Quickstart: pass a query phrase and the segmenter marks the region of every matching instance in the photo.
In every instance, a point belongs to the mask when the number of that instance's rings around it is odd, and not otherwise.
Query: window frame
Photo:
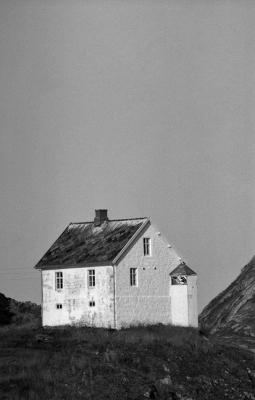
[[[151,238],[149,237],[144,237],[143,240],[143,252],[144,256],[149,257],[150,257],[152,253]]]
[[[130,267],[130,287],[137,287],[138,285],[138,268],[136,268],[132,267],[131,269]]]
[[[95,269],[88,269],[88,287],[90,288],[94,288],[96,284],[95,275]]]
[[[62,290],[63,290],[63,271],[55,271],[55,290],[59,291]]]

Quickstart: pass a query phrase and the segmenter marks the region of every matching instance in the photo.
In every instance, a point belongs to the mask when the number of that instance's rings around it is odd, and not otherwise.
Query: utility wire
[[[5,275],[18,275],[22,274],[23,275],[30,274],[35,275],[35,273],[33,272],[28,272],[30,271],[24,272],[26,271],[18,272],[4,272],[0,271],[0,274]]]
[[[26,280],[27,281],[29,279],[35,279],[33,278],[28,276],[23,278],[18,278],[8,277],[5,279],[9,279],[13,281],[25,281]]]

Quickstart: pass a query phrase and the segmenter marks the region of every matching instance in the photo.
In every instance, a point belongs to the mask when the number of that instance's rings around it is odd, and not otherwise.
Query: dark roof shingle
[[[149,221],[148,218],[134,218],[136,219],[115,220],[105,221],[101,226],[95,226],[94,222],[70,223],[64,231],[36,265],[35,268],[42,269],[52,266],[85,266],[89,264],[102,264],[111,263],[138,230]]]

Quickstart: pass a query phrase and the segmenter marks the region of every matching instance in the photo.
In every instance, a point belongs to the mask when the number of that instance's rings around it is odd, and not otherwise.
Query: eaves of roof
[[[100,262],[93,262],[85,264],[79,265],[69,264],[71,265],[65,264],[59,264],[53,265],[55,264],[49,265],[44,265],[40,267],[41,266],[35,266],[34,268],[38,270],[47,270],[64,269],[81,268],[89,268],[98,267],[109,266],[113,266],[113,263],[108,261],[106,262],[102,261]]]

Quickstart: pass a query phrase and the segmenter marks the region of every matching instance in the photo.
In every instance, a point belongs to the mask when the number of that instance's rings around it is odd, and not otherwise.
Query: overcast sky
[[[255,122],[255,1],[160,1],[12,0],[0,0],[0,275],[0,291],[13,298],[40,302],[40,274],[32,268],[69,222],[93,220],[95,208],[108,208],[110,219],[148,216],[174,245],[190,267],[198,273],[200,309],[233,280],[255,252],[254,184]]]

